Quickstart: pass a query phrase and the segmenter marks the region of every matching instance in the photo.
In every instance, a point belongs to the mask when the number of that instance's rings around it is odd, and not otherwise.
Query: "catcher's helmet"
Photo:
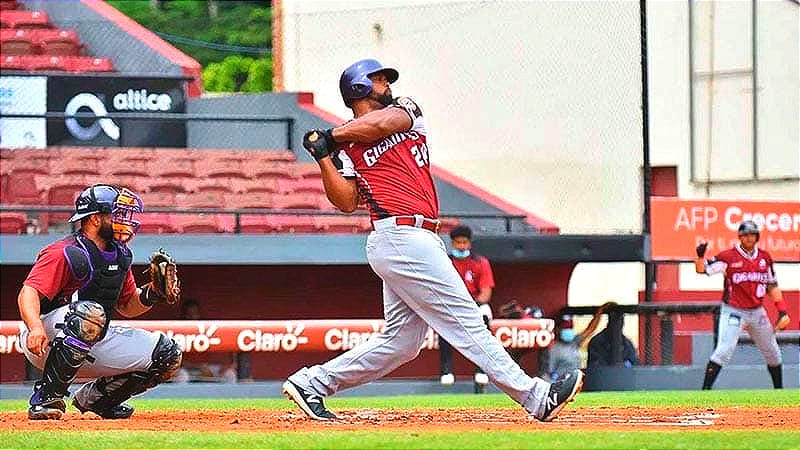
[[[349,107],[352,100],[363,98],[368,96],[372,91],[373,84],[369,77],[371,75],[383,72],[390,83],[394,83],[399,77],[398,71],[392,68],[384,67],[379,61],[372,59],[365,59],[356,62],[344,70],[340,78],[340,90],[343,101]]]
[[[746,220],[741,223],[738,228],[738,235],[741,236],[749,234],[756,234],[756,241],[758,241],[760,234],[758,226],[755,222],[750,220]]]
[[[75,212],[68,222],[74,222],[94,214],[112,214],[112,224],[116,239],[122,242],[127,242],[133,237],[140,227],[140,222],[134,219],[135,214],[143,211],[143,204],[140,197],[127,189],[105,184],[95,184],[81,192],[75,200]]]

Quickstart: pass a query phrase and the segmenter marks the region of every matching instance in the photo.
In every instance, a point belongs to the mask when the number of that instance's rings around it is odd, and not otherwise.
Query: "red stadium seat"
[[[149,192],[166,192],[176,194],[190,192],[193,185],[193,180],[185,178],[148,178],[147,184]]]
[[[50,160],[50,172],[54,175],[91,175],[95,176],[100,175],[100,170],[97,163],[97,160],[91,159],[78,159],[66,158],[68,159],[54,160]]]
[[[31,30],[33,43],[38,47],[39,53],[46,55],[67,56],[78,56],[81,50],[81,46],[76,32],[72,30]]]
[[[210,192],[215,192],[224,194],[233,193],[234,189],[233,185],[230,179],[224,178],[203,178],[195,180],[187,180],[186,186],[189,187],[191,192],[201,193]]]
[[[223,208],[225,204],[225,197],[222,193],[214,192],[205,192],[203,193],[192,193],[179,195],[175,198],[179,206],[191,208]]]
[[[232,226],[222,218],[217,215],[212,215],[200,214],[196,215],[192,214],[180,214],[175,216],[180,231],[184,233],[223,233],[232,231]]]
[[[261,179],[270,178],[274,179],[285,178],[293,178],[293,164],[284,162],[268,162],[260,161],[257,163],[253,163],[247,166],[247,170],[250,178],[255,179]]]
[[[27,70],[26,62],[23,60],[22,56],[16,55],[0,55],[0,69],[5,70]]]
[[[313,221],[318,230],[322,232],[333,233],[362,233],[372,230],[371,222],[368,216],[348,216],[340,215],[338,216],[314,216]]]
[[[26,232],[26,228],[27,218],[26,214],[17,212],[0,212],[0,233],[9,234],[21,234]]]
[[[145,212],[141,214],[139,219],[141,223],[139,231],[140,234],[152,234],[175,233],[180,231],[176,218],[177,214],[161,213],[147,213],[146,207],[147,203],[145,201]]]
[[[0,10],[12,10],[17,9],[17,4],[16,0],[0,0]]]
[[[273,197],[273,207],[279,209],[323,209],[323,198],[317,194],[300,193],[298,194],[286,194]]]
[[[105,173],[115,177],[119,176],[140,177],[150,177],[151,175],[147,163],[139,163],[113,159],[104,161],[103,168]]]
[[[317,163],[296,163],[293,167],[293,176],[297,178],[321,179],[320,169]]]
[[[68,57],[41,55],[30,55],[21,57],[25,62],[25,69],[31,71],[68,71],[69,69],[67,58]]]
[[[171,192],[146,192],[139,194],[142,199],[146,212],[148,207],[177,207],[176,194]]]
[[[320,195],[325,193],[324,187],[322,183],[321,179],[278,179],[277,184],[280,192],[287,193],[310,193]]]
[[[233,191],[241,193],[253,193],[257,192],[270,193],[275,193],[279,192],[277,181],[273,179],[252,180],[248,179],[243,180],[241,179],[233,179],[232,182]]]
[[[195,172],[194,164],[192,161],[185,159],[178,159],[174,160],[171,160],[167,163],[154,162],[150,168],[152,176],[159,177],[181,177],[192,178],[196,177]]]
[[[40,175],[46,175],[50,174],[49,160],[26,158],[17,158],[3,165],[2,171],[6,173],[11,173],[18,177]],[[21,180],[24,178],[17,178],[17,180]]]
[[[292,162],[296,160],[295,154],[290,150],[263,150],[259,151],[257,156],[255,156],[255,160],[263,162]]]
[[[34,41],[31,30],[21,29],[0,29],[0,48],[3,55],[24,55],[35,54],[37,51],[37,47]]]
[[[261,215],[251,215],[245,214],[240,216],[240,225],[239,232],[246,234],[259,234],[276,232],[280,232],[279,224],[277,224],[268,217]]]
[[[271,228],[278,232],[285,233],[317,233],[319,229],[315,226],[312,216],[272,215],[268,216],[265,216],[265,220]]]
[[[248,175],[244,168],[243,161],[232,159],[207,159],[196,162],[197,176],[204,178],[248,178]]]
[[[273,208],[273,195],[266,192],[253,192],[245,194],[235,194],[226,196],[226,200],[225,207],[232,209],[266,209]]]
[[[0,11],[0,24],[4,28],[51,28],[48,16],[45,12],[39,11],[13,10],[8,10],[4,9]]]
[[[67,70],[71,72],[112,72],[115,70],[112,61],[106,58],[99,58],[76,56],[66,57],[66,62]]]
[[[3,202],[9,204],[34,205],[42,205],[44,197],[47,187],[39,183],[38,179],[41,177],[24,174],[20,176],[12,174],[5,180],[6,186]]]

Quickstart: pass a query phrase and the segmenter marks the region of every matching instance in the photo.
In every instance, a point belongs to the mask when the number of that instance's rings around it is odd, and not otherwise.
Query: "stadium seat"
[[[91,175],[95,176],[100,175],[100,170],[96,159],[79,159],[65,158],[67,159],[55,160],[50,160],[50,172],[54,175]]]
[[[176,194],[190,192],[191,190],[193,180],[185,178],[164,178],[154,177],[152,178],[147,178],[147,190],[150,192],[166,192]]]
[[[37,175],[46,175],[50,174],[49,160],[28,158],[15,158],[14,160],[4,164],[2,168],[0,168],[4,173],[10,173],[14,174],[18,181],[22,181],[24,176],[31,177]]]
[[[241,160],[229,159],[215,159],[207,159],[199,161],[195,164],[197,175],[202,178],[248,178],[248,175],[244,168],[244,164]]]
[[[144,192],[139,194],[142,199],[146,211],[148,207],[176,207],[177,205],[176,194],[172,192]]]
[[[17,9],[17,4],[16,0],[0,0],[0,10],[12,10]]]
[[[69,69],[67,58],[68,57],[43,55],[30,55],[21,57],[25,63],[25,70],[32,71],[68,71]]]
[[[78,56],[81,50],[81,46],[76,32],[71,30],[31,30],[33,44],[35,44],[39,53],[46,55],[65,56]]]
[[[325,191],[321,179],[278,179],[277,184],[280,192],[285,193],[310,193],[320,195],[320,194],[324,195]]]
[[[31,30],[21,29],[0,29],[0,49],[3,55],[25,55],[34,54],[37,52],[37,48],[33,38]]]
[[[225,204],[225,197],[222,193],[214,192],[206,192],[202,193],[190,193],[178,195],[176,197],[176,201],[179,207],[194,208],[223,208]]]
[[[109,160],[104,160],[103,165],[104,173],[115,177],[119,176],[138,177],[144,177],[146,178],[152,176],[147,163],[139,163],[122,160],[117,160],[113,158]]]
[[[245,194],[237,194],[227,195],[225,198],[225,207],[231,209],[268,209],[273,208],[273,195],[266,192],[253,192]]]
[[[0,212],[0,233],[9,234],[21,234],[26,232],[27,217],[25,213],[13,212]]]
[[[26,67],[27,67],[25,62],[20,55],[0,55],[0,69],[5,70],[27,70]]]
[[[63,57],[65,58],[67,70],[71,72],[112,72],[115,70],[113,64],[110,59],[78,56],[74,56],[70,57]]]
[[[4,28],[51,28],[47,13],[40,11],[12,10],[2,9],[4,10],[0,10],[0,24]]]
[[[171,160],[167,163],[161,163],[157,161],[152,164],[150,168],[152,176],[164,178],[171,177],[179,177],[192,178],[196,177],[195,172],[194,164],[191,160],[185,159],[174,159],[176,160]]]
[[[273,197],[272,202],[274,208],[281,209],[323,209],[323,199],[319,194],[297,193],[290,194],[286,194]],[[324,203],[328,203],[326,199]]]
[[[270,215],[263,217],[270,228],[277,232],[286,233],[317,233],[318,229],[315,225],[312,216],[271,215]]]
[[[295,178],[300,178],[321,179],[321,173],[318,164],[314,163],[296,163],[293,167],[293,171],[292,173]]]
[[[143,193],[153,191],[150,188],[151,179],[147,177],[129,176],[116,176],[112,177],[106,175],[107,182],[111,183],[115,185],[127,188],[140,195]]]
[[[232,226],[218,215],[198,214],[180,214],[175,216],[175,220],[178,222],[178,226],[181,232],[186,233],[223,233],[232,231]],[[232,220],[229,222],[232,224]]]
[[[230,179],[226,178],[202,178],[195,180],[188,180],[185,184],[191,192],[199,193],[214,192],[225,194],[232,193],[234,192],[234,188]]]
[[[4,194],[3,203],[11,204],[30,205],[42,205],[46,188],[41,185],[38,181],[39,177],[35,177],[26,175],[19,177],[15,175],[10,175],[5,179],[6,188]]]
[[[145,213],[141,214],[138,220],[141,222],[140,228],[138,233],[143,234],[152,234],[175,233],[179,232],[180,230],[177,224],[176,214],[162,213],[147,213],[147,204],[145,201]]]
[[[240,218],[239,232],[246,234],[260,234],[276,232],[280,232],[280,229],[277,224],[268,217],[261,215],[256,215],[242,214]]]
[[[337,215],[335,216],[314,216],[313,219],[314,224],[319,231],[329,233],[361,233],[369,231],[372,229],[371,223],[369,217],[363,215],[353,216]]]
[[[261,160],[256,163],[248,165],[247,168],[249,178],[256,179],[261,179],[270,178],[274,179],[285,178],[293,178],[293,164],[284,162],[265,161]]]
[[[258,154],[255,158],[255,160],[266,162],[292,162],[296,160],[296,157],[293,151],[289,150],[263,150],[258,152]]]
[[[250,179],[232,179],[232,185],[234,192],[243,193],[254,193],[258,192],[271,193],[275,193],[279,192],[277,181],[273,179],[252,180]]]

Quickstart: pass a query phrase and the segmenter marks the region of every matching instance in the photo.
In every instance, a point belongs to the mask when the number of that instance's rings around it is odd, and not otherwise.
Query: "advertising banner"
[[[147,77],[70,76],[51,75],[47,82],[47,109],[51,112],[62,112],[68,115],[80,113],[90,113],[97,118],[49,119],[47,125],[47,141],[49,145],[106,146],[186,147],[186,126],[184,121],[148,120],[108,117],[109,113],[129,115],[143,115],[163,113],[186,113],[185,80],[179,79]]]
[[[345,351],[354,347],[381,332],[384,326],[384,320],[353,319],[349,320],[303,320],[243,321],[228,320],[216,321],[209,320],[199,321],[190,320],[168,321],[114,321],[112,325],[123,325],[153,331],[161,331],[176,341],[184,352],[290,352]],[[543,348],[549,346],[553,339],[554,322],[550,319],[522,319],[518,320],[496,319],[491,322],[492,333],[505,348]],[[22,354],[18,333],[25,327],[22,321],[0,321],[0,354]],[[422,347],[429,350],[438,348],[437,334],[429,329]]]
[[[652,259],[659,261],[688,261],[696,258],[695,247],[701,242],[705,241],[709,243],[707,254],[711,256],[738,243],[738,226],[743,221],[752,219],[760,228],[760,237],[758,247],[770,253],[775,261],[794,262],[800,261],[800,202],[747,201],[688,200],[669,197],[655,197],[651,198]]]
[[[44,114],[47,110],[47,77],[1,76],[0,81],[0,147],[7,148],[46,148],[46,122],[44,118],[3,118],[2,116],[10,114]]]

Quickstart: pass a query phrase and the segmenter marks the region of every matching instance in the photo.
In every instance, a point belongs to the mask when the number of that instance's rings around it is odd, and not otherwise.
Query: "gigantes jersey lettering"
[[[412,124],[409,130],[393,134],[376,142],[367,144],[359,143],[341,144],[335,153],[340,172],[344,177],[356,180],[360,201],[366,205],[373,220],[394,216],[406,216],[420,214],[429,218],[438,218],[439,211],[438,198],[431,174],[428,154],[427,135],[422,112],[414,101],[406,97],[398,97],[390,107],[403,109],[411,118]]]

